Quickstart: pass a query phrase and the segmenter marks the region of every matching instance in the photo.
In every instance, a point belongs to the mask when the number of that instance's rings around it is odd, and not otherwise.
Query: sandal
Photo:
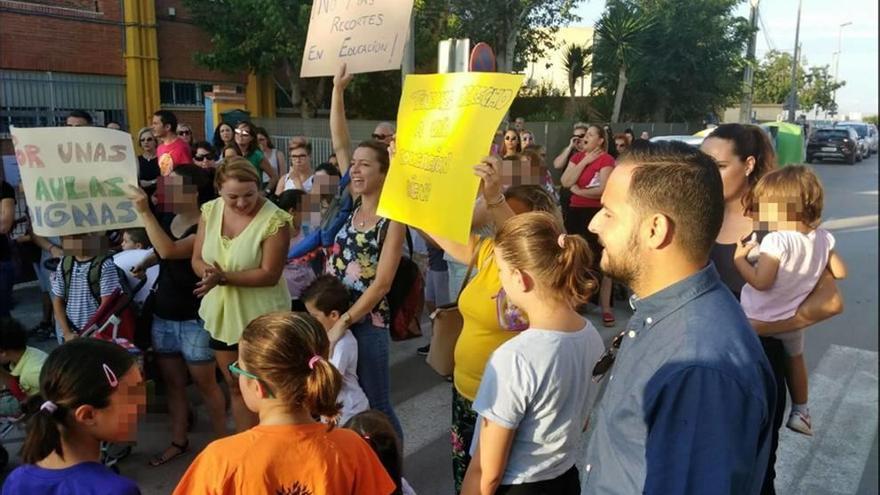
[[[182,445],[176,443],[172,441],[170,449],[171,448],[177,449],[177,453],[168,457],[164,456],[168,449],[152,458],[149,462],[150,466],[157,467],[173,460],[176,458],[181,456],[188,452],[189,440],[188,440]]]
[[[606,327],[614,327],[616,323],[613,313],[609,312],[604,312],[602,313],[602,317],[603,325]]]

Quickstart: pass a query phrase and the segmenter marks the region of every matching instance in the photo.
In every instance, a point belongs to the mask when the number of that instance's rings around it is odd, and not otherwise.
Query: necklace
[[[361,229],[365,227],[367,220],[364,216],[363,214],[363,210],[359,209],[358,208],[357,215],[355,215],[361,217],[360,220],[355,219],[356,226]]]

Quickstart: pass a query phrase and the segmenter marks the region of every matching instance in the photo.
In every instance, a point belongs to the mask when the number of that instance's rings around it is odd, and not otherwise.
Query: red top
[[[580,187],[586,189],[592,182],[594,186],[598,186],[599,174],[600,170],[607,167],[612,167],[616,164],[614,158],[609,154],[603,152],[598,158],[588,165],[582,172],[576,183]],[[601,202],[599,199],[587,198],[572,193],[570,203],[570,207],[587,208],[601,208]],[[568,166],[574,166],[582,160],[587,152],[578,152],[573,155]]]
[[[158,146],[157,150],[157,154],[161,175],[166,176],[175,168],[179,166],[192,163],[191,151],[189,145],[182,139],[178,137],[168,144],[163,143]]]

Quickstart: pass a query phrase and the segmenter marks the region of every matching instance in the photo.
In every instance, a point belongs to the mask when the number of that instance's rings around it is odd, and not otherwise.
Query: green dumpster
[[[777,162],[780,167],[790,164],[800,164],[804,162],[804,136],[802,127],[798,125],[785,122],[770,122],[760,125],[769,132],[773,141],[777,156]]]

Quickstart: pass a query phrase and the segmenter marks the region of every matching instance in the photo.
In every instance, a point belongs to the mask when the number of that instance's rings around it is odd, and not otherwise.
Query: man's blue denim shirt
[[[693,275],[633,304],[635,311],[627,326],[615,363],[607,373],[607,388],[593,416],[583,479],[586,494],[756,494],[760,492],[769,455],[775,396],[775,379],[761,345],[735,298],[721,281],[712,263]]]

